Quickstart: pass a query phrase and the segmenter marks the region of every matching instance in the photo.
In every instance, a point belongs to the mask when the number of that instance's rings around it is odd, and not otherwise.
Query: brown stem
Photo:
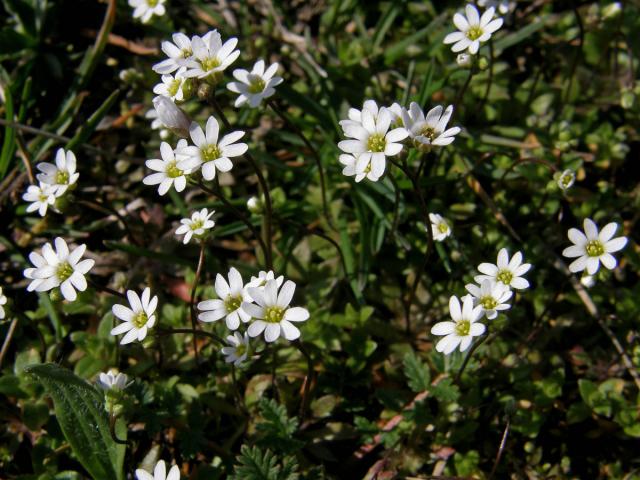
[[[489,478],[491,480],[494,476],[501,459],[506,443],[507,438],[510,430],[510,419],[508,418],[505,426],[499,447]]]
[[[0,351],[0,369],[4,358],[10,344],[16,328],[18,319],[15,316],[10,325],[6,336]]]
[[[313,365],[311,357],[299,339],[294,343],[300,352],[305,358],[307,362],[307,374],[304,381],[303,394],[300,409],[299,417],[301,426],[303,422],[304,422],[309,401],[310,400],[309,395],[311,384],[313,382],[314,372]]]
[[[108,287],[97,284],[97,283],[90,279],[88,279],[88,283],[95,289],[109,294],[120,298],[127,299],[126,295],[123,293],[117,291]]]

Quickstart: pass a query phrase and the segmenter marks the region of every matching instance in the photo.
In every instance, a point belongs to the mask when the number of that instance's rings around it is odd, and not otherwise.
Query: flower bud
[[[625,90],[621,95],[620,102],[621,107],[625,109],[630,109],[634,106],[636,98],[636,96],[633,91],[629,90]]]
[[[162,124],[178,136],[185,138],[189,137],[189,128],[191,121],[184,111],[177,106],[171,99],[165,96],[158,96],[153,99],[154,107]]]
[[[456,59],[457,65],[464,68],[468,68],[472,65],[473,61],[473,56],[469,54],[465,53],[461,53],[457,55]]]
[[[569,169],[565,169],[562,173],[556,175],[556,180],[559,188],[564,191],[568,190],[574,183],[576,176],[574,171]]]
[[[261,214],[263,210],[263,203],[258,197],[254,196],[252,196],[247,202],[247,207],[249,211],[253,214]]]
[[[480,56],[478,59],[478,68],[482,71],[486,70],[489,66],[489,59],[485,56]]]

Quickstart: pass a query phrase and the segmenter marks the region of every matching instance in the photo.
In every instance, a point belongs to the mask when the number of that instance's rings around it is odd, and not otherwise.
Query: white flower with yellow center
[[[484,280],[480,285],[472,284],[466,284],[466,288],[473,298],[475,306],[480,306],[486,317],[491,320],[496,318],[499,311],[507,310],[511,307],[507,302],[513,295],[512,290],[504,284],[490,280]]]
[[[190,218],[184,218],[180,221],[182,225],[177,228],[175,233],[178,235],[184,235],[183,243],[187,244],[194,235],[198,239],[203,237],[206,231],[214,227],[215,222],[209,218],[216,212],[214,211],[209,212],[205,207],[198,212],[194,212]]]
[[[453,18],[453,22],[459,31],[448,34],[444,39],[445,44],[453,44],[452,49],[453,52],[459,52],[468,49],[469,53],[474,54],[478,52],[481,43],[488,41],[493,33],[497,31],[503,24],[503,20],[500,18],[493,19],[495,12],[495,8],[490,7],[480,16],[478,11],[475,6],[468,4],[465,9],[466,16],[460,13],[456,13]]]
[[[240,366],[246,359],[249,353],[249,338],[247,333],[242,334],[236,331],[234,334],[226,337],[226,341],[229,346],[222,347],[221,351],[225,358],[225,363],[232,363],[236,366]]]
[[[363,108],[361,115],[361,123],[354,121],[342,124],[344,132],[349,139],[339,142],[338,147],[347,154],[352,154],[356,159],[355,170],[356,174],[374,172],[374,177],[378,178],[384,173],[386,166],[386,156],[396,156],[403,148],[402,142],[408,135],[406,128],[396,128],[389,131],[392,117],[388,110],[382,107],[375,116],[371,109]]]
[[[169,41],[163,41],[161,45],[162,51],[166,54],[168,58],[154,65],[153,69],[156,73],[163,74],[168,74],[173,72],[184,66],[186,59],[192,57],[193,53],[192,54],[191,40],[184,33],[173,33],[172,37],[173,43]]]
[[[134,341],[142,341],[147,336],[148,330],[154,326],[156,322],[156,316],[154,315],[158,302],[158,296],[151,297],[150,289],[147,286],[140,297],[133,289],[126,292],[129,306],[118,304],[113,305],[112,312],[115,317],[123,321],[109,332],[114,336],[126,333],[119,343],[122,345],[128,344]]]
[[[435,335],[444,336],[436,345],[436,350],[447,355],[451,353],[459,346],[459,350],[462,352],[468,349],[472,342],[474,337],[482,335],[486,328],[484,324],[478,323],[483,311],[481,306],[473,307],[473,298],[467,295],[463,300],[462,309],[457,296],[451,296],[449,303],[450,315],[453,321],[444,321],[436,324],[431,328],[431,333]]]
[[[523,256],[521,252],[516,252],[510,261],[508,251],[503,247],[497,255],[497,264],[483,263],[478,266],[478,270],[484,275],[475,276],[475,281],[480,284],[485,280],[491,280],[502,283],[510,288],[517,289],[525,289],[529,287],[529,282],[521,276],[531,269],[531,264],[523,263]]]
[[[444,241],[447,237],[451,235],[451,228],[448,222],[445,218],[438,214],[430,213],[429,217],[431,224],[431,229],[433,233],[433,240],[438,241]]]
[[[210,77],[214,81],[218,79],[222,72],[236,60],[240,54],[240,50],[234,50],[238,42],[237,38],[230,38],[222,45],[221,37],[217,30],[214,30],[209,32],[202,37],[194,37],[191,42],[193,56],[185,61],[185,65],[187,69],[185,76],[189,78],[195,77],[203,79]]]
[[[179,192],[183,191],[186,186],[186,176],[191,173],[191,169],[185,169],[178,166],[181,158],[178,152],[187,146],[186,140],[180,140],[175,151],[171,147],[167,142],[161,142],[160,149],[162,159],[151,159],[146,161],[145,164],[149,169],[155,172],[145,177],[142,182],[146,185],[159,185],[158,192],[161,195],[165,195],[172,186]]]
[[[243,137],[246,132],[240,131],[235,131],[226,135],[219,140],[219,122],[211,115],[206,123],[206,133],[197,123],[193,122],[190,127],[189,132],[195,146],[188,146],[179,149],[175,152],[185,157],[179,164],[180,168],[189,170],[201,168],[203,178],[207,180],[214,180],[217,171],[224,172],[230,171],[233,165],[229,157],[241,156],[249,149],[246,143],[235,143]]]
[[[460,127],[454,127],[447,129],[447,125],[453,112],[453,105],[449,105],[443,112],[443,106],[437,106],[430,110],[426,116],[420,107],[416,102],[412,102],[408,111],[404,108],[402,112],[404,125],[408,132],[409,137],[413,140],[415,146],[420,149],[425,150],[432,146],[445,146],[451,144],[454,140],[456,135],[461,131]]]
[[[36,175],[37,179],[41,182],[56,187],[58,196],[64,194],[69,187],[77,182],[79,175],[76,171],[76,157],[72,151],[65,151],[62,147],[56,151],[55,164],[44,162],[36,164],[36,168],[42,172]]]
[[[128,378],[126,374],[117,371],[112,369],[105,373],[100,373],[97,384],[104,390],[124,390],[128,386],[127,382]]]
[[[557,175],[556,181],[559,188],[564,191],[568,190],[575,182],[576,176],[574,170],[566,169],[561,173]]]
[[[180,102],[184,100],[185,98],[183,87],[187,79],[184,77],[185,67],[181,67],[175,74],[175,76],[170,74],[165,74],[161,76],[161,83],[154,86],[153,91],[155,94],[164,96],[170,98],[171,100]]]
[[[275,87],[283,82],[282,77],[275,75],[278,69],[279,65],[275,63],[271,65],[265,70],[265,61],[259,60],[254,66],[251,72],[244,69],[237,69],[233,71],[233,75],[237,82],[228,82],[227,87],[230,91],[240,94],[234,104],[236,108],[246,103],[252,108],[258,107],[264,99],[271,97],[275,94]]]
[[[154,15],[159,16],[165,15],[166,11],[164,4],[166,0],[128,0],[129,6],[134,7],[133,18],[140,19],[142,23],[148,23]]]
[[[58,237],[54,240],[55,250],[49,242],[43,246],[41,253],[32,252],[29,256],[31,263],[36,267],[24,269],[24,276],[32,280],[27,289],[29,291],[45,292],[58,287],[64,298],[69,301],[74,301],[77,297],[76,290],[83,291],[88,287],[85,276],[93,266],[95,262],[91,259],[80,260],[86,251],[86,245],[80,245],[70,252],[67,244],[64,239]]]
[[[23,195],[23,200],[32,203],[27,207],[26,211],[30,213],[36,211],[37,211],[40,216],[45,217],[49,206],[54,207],[58,194],[58,187],[41,182],[38,185],[30,185],[27,190]]]
[[[298,339],[301,331],[291,322],[304,322],[310,317],[307,309],[300,307],[289,307],[297,285],[291,281],[286,281],[279,290],[276,279],[266,281],[264,288],[249,288],[248,292],[255,303],[244,302],[242,308],[254,318],[247,331],[250,337],[256,337],[264,333],[264,340],[269,343],[276,341],[281,336],[290,341]]]
[[[270,280],[275,280],[279,289],[284,281],[284,276],[281,275],[276,278],[274,272],[270,270],[271,271],[260,271],[257,276],[252,276],[249,282],[247,283],[246,288],[259,288],[264,289],[266,283]]]
[[[217,274],[214,286],[218,299],[206,300],[199,303],[196,307],[202,312],[198,316],[199,320],[205,322],[215,322],[225,317],[226,326],[231,330],[237,330],[240,325],[240,321],[246,323],[250,321],[251,316],[244,308],[244,302],[251,300],[244,286],[242,277],[238,270],[232,267],[229,271],[228,276],[229,281],[228,283],[222,275]]]
[[[569,265],[569,270],[574,273],[582,271],[586,269],[589,275],[594,275],[598,270],[601,262],[607,269],[613,270],[617,265],[617,261],[611,253],[616,252],[624,248],[627,242],[627,238],[623,236],[613,238],[618,226],[615,222],[609,223],[599,232],[596,224],[590,218],[585,218],[583,223],[584,229],[584,233],[574,227],[568,230],[568,238],[575,244],[564,249],[563,254],[565,257],[572,258],[579,257]]]
[[[136,476],[136,480],[180,480],[180,473],[178,465],[173,465],[170,470],[168,474],[166,474],[166,468],[164,460],[160,460],[155,466],[153,475],[142,469],[136,469],[135,474]]]
[[[357,159],[353,155],[347,154],[341,154],[339,157],[339,161],[344,167],[342,171],[343,175],[348,176],[355,176],[355,181],[358,183],[365,178],[375,182],[384,174],[385,167],[385,163],[379,162],[371,164],[358,163]]]
[[[5,318],[6,314],[4,307],[4,305],[6,305],[8,300],[6,296],[4,295],[2,287],[0,287],[0,320]]]

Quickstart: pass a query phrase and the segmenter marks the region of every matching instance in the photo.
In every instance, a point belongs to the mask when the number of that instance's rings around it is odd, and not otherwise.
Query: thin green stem
[[[197,345],[197,327],[195,301],[197,289],[203,265],[204,265],[205,249],[205,242],[203,238],[200,243],[199,257],[196,271],[193,285],[191,290],[190,301],[190,315],[191,323],[194,335],[193,338],[193,345],[196,363],[196,365],[199,365],[199,355]]]
[[[474,343],[470,350],[468,352],[455,378],[454,383],[458,383],[470,359],[473,354],[489,337],[489,335],[483,335],[478,341]]]

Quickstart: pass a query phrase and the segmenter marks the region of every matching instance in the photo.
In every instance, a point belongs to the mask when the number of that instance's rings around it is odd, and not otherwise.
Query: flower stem
[[[307,374],[304,381],[302,401],[301,401],[299,417],[301,425],[304,422],[308,405],[310,399],[309,397],[310,387],[313,380],[314,374],[313,364],[311,357],[299,339],[295,343],[296,347],[305,358],[307,362]]]
[[[458,383],[470,359],[473,354],[479,347],[481,345],[489,338],[489,335],[483,335],[478,341],[474,343],[470,350],[468,352],[455,378],[454,383]]]
[[[97,283],[90,279],[88,279],[88,283],[95,289],[109,294],[120,298],[127,299],[126,295],[123,293],[117,291],[108,287],[97,284]]]
[[[158,330],[157,336],[163,336],[175,334],[191,334],[195,335],[204,336],[211,338],[223,346],[225,345],[224,340],[214,333],[200,330],[195,330],[186,328],[184,329],[176,329]]]
[[[199,257],[196,271],[193,285],[191,290],[190,301],[190,317],[194,335],[193,338],[193,349],[194,347],[196,365],[199,365],[199,355],[197,345],[197,327],[195,307],[195,298],[201,272],[204,263],[205,249],[205,241],[201,239]]]

